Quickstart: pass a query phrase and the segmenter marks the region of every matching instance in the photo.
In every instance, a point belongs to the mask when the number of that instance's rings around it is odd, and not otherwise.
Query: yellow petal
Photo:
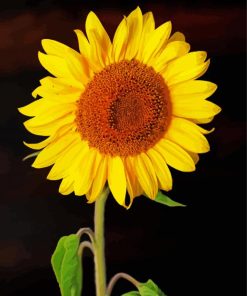
[[[53,93],[52,89],[46,86],[41,85],[34,89],[33,93],[32,91],[32,96],[35,98],[37,98],[37,96],[44,97],[47,95],[50,96],[48,95],[52,96],[53,94]]]
[[[160,55],[159,55],[152,61],[152,65],[157,72],[161,72],[164,71],[165,67],[166,67],[168,62],[172,61],[174,59],[184,55],[188,53],[190,49],[190,45],[188,43],[181,41],[174,41],[167,44],[167,45]]]
[[[206,118],[195,118],[197,119],[193,118],[190,118],[190,120],[197,124],[203,124],[210,123],[214,118],[214,116]]]
[[[45,78],[40,79],[40,84],[45,88],[52,91],[53,92],[60,91],[66,89],[68,86],[68,88],[70,87],[66,84],[61,83],[58,78],[50,76],[43,77]],[[34,94],[35,96],[35,93]]]
[[[136,56],[136,59],[141,60],[142,60],[143,54],[143,49],[149,39],[150,34],[154,31],[155,27],[155,23],[154,18],[152,12],[148,12],[143,15],[143,27],[141,36],[139,44],[139,49]]]
[[[89,43],[87,38],[81,30],[75,30],[75,32],[77,36],[79,45],[79,49],[81,53],[82,58],[82,62],[85,64],[88,64],[89,67],[84,69],[88,76],[91,77],[93,76],[93,72],[97,72],[100,71],[101,68],[98,67],[97,64],[98,61],[92,52],[93,51],[95,51],[95,47],[92,48],[92,47]]]
[[[82,60],[81,55],[77,52],[71,48],[62,43],[49,39],[43,39],[42,41],[42,45],[45,51],[48,55],[60,57],[60,58],[64,59],[67,65],[68,69],[74,78],[80,82],[83,82],[84,85],[86,85],[88,81],[88,77],[86,73],[88,66],[85,60]]]
[[[56,102],[52,102],[42,99],[38,99],[27,105],[19,108],[18,109],[19,112],[27,116],[28,116],[32,117],[45,112],[49,110],[50,108],[58,106],[58,103]]]
[[[133,158],[135,163],[136,168],[136,172],[138,179],[139,182],[147,196],[153,199],[156,197],[158,190],[158,185],[157,178],[155,172],[155,171],[151,162],[147,155],[144,153],[138,155]]]
[[[161,139],[154,147],[154,149],[160,153],[165,159],[168,165],[180,171],[186,172],[190,172],[195,170],[195,165],[193,160],[190,156],[186,151],[176,144],[166,139]]]
[[[119,25],[115,33],[113,41],[112,52],[112,59],[115,63],[116,62],[123,60],[125,56],[128,39],[128,29],[127,22],[126,18],[124,18]]]
[[[126,186],[126,179],[123,162],[121,158],[118,156],[116,157],[110,157],[108,161],[108,181],[109,187],[113,195],[116,200],[120,205],[125,206]]]
[[[79,49],[82,55],[89,59],[90,57],[90,45],[86,37],[82,31],[77,29],[78,30],[74,30],[75,34],[76,33],[78,40],[79,45]]]
[[[207,130],[197,125],[196,124],[197,129],[203,134],[209,134],[215,131],[215,128],[211,128],[210,130]]]
[[[91,189],[88,195],[88,202],[91,203],[95,201],[99,196],[103,189],[105,185],[107,176],[107,170],[108,162],[107,157],[102,157],[102,158],[97,171],[95,175],[95,177],[92,184]]]
[[[170,35],[171,31],[171,22],[169,21],[160,26],[156,29],[150,34],[149,39],[146,44],[143,51],[143,63],[150,65],[149,60],[156,55],[167,41]]]
[[[130,207],[135,197],[140,195],[144,192],[143,191],[138,181],[135,170],[134,165],[133,159],[129,157],[126,157],[124,161],[125,171],[127,184],[127,188],[130,198],[130,205],[129,203],[128,208]]]
[[[208,61],[195,67],[188,71],[186,71],[177,75],[177,77],[173,77],[169,82],[169,86],[173,84],[192,79],[196,79],[200,77],[205,74],[210,64],[210,60],[208,60]]]
[[[40,82],[41,86],[51,92],[57,93],[61,93],[65,94],[67,93],[79,91],[84,90],[85,87],[83,86],[81,82],[78,81],[73,78],[68,78],[58,77],[60,78],[50,76],[46,76],[46,77],[41,79]],[[35,96],[35,90],[32,95],[36,98],[37,94]]]
[[[129,14],[127,18],[128,32],[129,32],[127,50],[126,49],[125,59],[129,60],[133,59],[136,55],[138,51],[140,45],[140,41],[142,34],[143,20],[142,13],[139,7],[136,8],[136,9]]]
[[[79,161],[75,160],[78,164],[76,169],[75,172],[75,180],[74,187],[75,195],[79,196],[87,194],[90,189],[93,179],[93,173],[95,162],[96,157],[96,153],[95,149],[91,149],[89,148],[82,151],[82,155],[79,156]]]
[[[41,79],[40,82],[41,86],[43,87],[52,93],[57,94],[65,94],[77,92],[78,92],[85,89],[84,88],[81,84],[79,89],[78,87],[73,85],[73,79],[72,81],[68,79],[59,78],[48,76],[46,77]]]
[[[60,57],[47,55],[41,52],[38,52],[38,57],[41,64],[45,69],[53,75],[59,77],[70,77],[71,75],[71,73],[69,71],[65,60],[61,58]]]
[[[89,149],[88,142],[84,140],[81,140],[81,136],[80,138],[80,142],[79,140],[78,144],[80,147],[80,149],[77,156],[75,160],[71,165],[70,170],[70,175],[73,175],[74,180],[77,174],[78,168],[80,168],[82,162],[84,158],[85,160],[85,154],[86,156],[88,152],[89,154]]]
[[[178,41],[185,41],[185,37],[183,33],[179,32],[176,32],[169,38],[169,42]]]
[[[170,62],[169,63],[162,73],[163,76],[168,86],[181,82],[186,81],[191,79],[195,79],[199,77],[205,73],[209,65],[210,61],[204,62],[207,56],[205,51],[199,51],[197,52],[191,52],[176,59]]]
[[[159,188],[168,191],[172,189],[172,177],[169,169],[164,159],[158,152],[151,148],[147,151],[147,155],[148,155],[151,161],[158,179],[159,183]]]
[[[86,21],[86,30],[89,40],[90,40],[92,30],[93,31],[97,31],[98,34],[100,38],[101,44],[106,50],[110,49],[111,45],[111,42],[109,37],[106,31],[98,18],[95,13],[91,11],[88,15]]]
[[[72,112],[76,110],[76,105],[74,104],[65,104],[51,103],[44,99],[40,99],[43,101],[41,102],[40,103],[40,110],[35,109],[35,104],[30,106],[29,104],[26,110],[24,106],[22,110],[20,107],[20,111],[23,112],[30,114],[29,116],[37,116],[25,122],[27,123],[28,122],[30,126],[37,126],[46,124],[66,115],[67,114]]]
[[[73,192],[74,188],[73,187],[74,180],[72,175],[68,176],[64,178],[63,179],[60,185],[59,189],[59,193],[64,194],[62,195],[67,195]]]
[[[179,100],[196,99],[200,100],[205,99],[212,95],[216,90],[217,89],[217,85],[213,83],[208,81],[198,80],[190,80],[192,81],[187,81],[183,83],[176,84],[170,87],[170,90],[171,100],[174,96],[174,100]]]
[[[186,100],[182,100],[178,101],[174,100],[172,104],[172,111],[173,115],[180,117],[182,117],[194,119],[201,119],[210,118],[214,116],[220,112],[221,108],[215,104],[206,100],[188,99]]]
[[[50,101],[56,103],[60,103],[64,104],[66,103],[71,104],[69,103],[74,103],[80,99],[82,92],[73,92],[75,93],[63,94],[52,94],[48,93],[43,97],[48,101]]]
[[[170,123],[169,128],[166,133],[165,137],[175,143],[176,143],[184,148],[189,151],[196,153],[204,153],[209,151],[210,149],[209,144],[207,140],[202,134],[200,131],[200,129],[197,125],[192,122],[182,118],[173,117]]]
[[[90,62],[91,60],[91,65],[93,65],[93,69],[95,73],[97,73],[101,71],[108,63],[109,58],[108,57],[108,56],[104,50],[101,46],[99,39],[100,38],[97,31],[91,31],[91,35],[90,33],[91,38],[90,42],[91,48],[91,55]]]
[[[143,33],[144,33],[142,37],[142,41],[145,43],[142,44],[145,44],[146,37],[147,37],[145,33],[152,33],[154,31],[155,27],[155,21],[153,15],[153,13],[152,12],[148,12],[143,15]]]
[[[33,167],[37,168],[41,168],[49,166],[53,164],[58,158],[60,154],[61,153],[70,145],[78,139],[78,134],[76,133],[69,133],[55,141],[51,143],[40,152],[32,165]]]
[[[53,138],[54,138],[54,135],[51,136],[42,141],[38,143],[29,143],[23,142],[24,144],[25,145],[30,148],[35,150],[39,150],[45,147],[50,143],[51,143]]]
[[[69,131],[69,130],[72,131],[74,125],[68,124],[59,129],[53,134],[44,140],[38,143],[29,143],[23,142],[26,146],[32,149],[39,150],[45,147],[50,143],[61,137]]]
[[[129,194],[131,202],[132,205],[132,202],[135,196],[134,195],[134,181],[136,177],[134,173],[133,174],[133,170],[131,173],[131,170],[127,168],[127,162],[125,159],[125,170],[126,180],[127,190]]]
[[[80,90],[69,91],[69,88],[62,91],[63,90],[55,92],[48,88],[41,85],[34,90],[32,94],[33,97],[37,97],[37,95],[46,99],[46,101],[50,101],[56,103],[72,103],[78,101],[82,93],[82,89]]]
[[[89,81],[89,66],[86,61],[81,58],[78,60],[75,56],[71,55],[73,56],[68,56],[66,60],[67,65],[70,72],[75,79],[76,80],[78,81],[80,85],[86,86]]]
[[[79,79],[79,77],[74,77],[73,73],[71,73],[70,69],[68,66],[67,62],[63,59],[59,57],[55,56],[47,55],[40,52],[39,51],[38,56],[39,60],[42,66],[49,72],[53,75],[60,78],[61,79],[66,79],[68,84],[72,84],[74,86],[78,88],[84,88],[84,84]]]
[[[90,43],[91,49],[91,50],[94,54],[94,56],[95,61],[97,56],[103,67],[109,63],[109,56],[111,48],[111,42],[109,37],[106,31],[100,21],[96,15],[96,14],[91,11],[88,15],[86,21],[86,32]]]
[[[186,151],[190,156],[193,160],[195,164],[197,164],[199,160],[199,155],[196,153],[191,152],[186,150]]]
[[[73,163],[72,162],[69,170],[68,175],[69,176],[64,177],[59,189],[59,192],[65,195],[70,193],[74,190],[75,192],[75,181],[77,177],[78,174],[77,174],[79,167],[80,169],[82,159],[85,158],[89,150],[88,143],[85,141],[79,141],[78,145],[80,146],[80,150]]]
[[[64,44],[54,40],[48,39],[44,39],[41,41],[44,50],[47,54],[56,56],[61,57],[66,59],[67,57],[68,54],[69,56],[72,52],[79,60],[80,56],[79,53],[75,51],[75,50]]]
[[[93,158],[95,154],[93,153],[90,154],[90,149],[87,141],[81,141],[81,144],[80,142],[81,147],[80,151],[76,157],[70,169],[70,174],[73,174],[74,178],[74,187],[75,195],[79,195],[77,196],[84,195],[80,193],[82,192],[81,187],[83,181],[85,185],[85,181],[88,181],[88,171],[87,174],[87,180],[82,181],[82,178],[84,178],[84,172],[82,172],[82,169],[85,168],[85,165],[92,167],[90,166],[92,162],[92,158]],[[91,154],[91,162],[88,162],[88,158],[90,157]]]
[[[81,139],[78,138],[77,141],[73,142],[73,145],[69,146],[68,147],[58,158],[50,171],[47,177],[47,179],[52,180],[57,180],[62,178],[65,177],[70,174],[70,169],[72,164],[74,163],[75,159],[80,151],[81,147],[80,143]]]
[[[42,120],[39,120],[44,117],[40,115],[34,118],[28,120],[24,122],[24,125],[27,130],[32,133],[37,135],[44,136],[49,136],[55,133],[59,129],[64,126],[66,126],[69,124],[73,123],[75,119],[75,114],[71,113],[68,114],[60,117],[59,117],[50,122],[42,123]],[[39,124],[37,123],[40,122]]]

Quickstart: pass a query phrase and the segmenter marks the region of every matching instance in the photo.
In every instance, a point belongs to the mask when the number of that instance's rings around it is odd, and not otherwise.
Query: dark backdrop
[[[30,93],[38,84],[38,80],[46,75],[37,58],[37,51],[41,49],[40,40],[44,38],[53,38],[77,48],[74,29],[84,26],[85,17],[90,10],[94,10],[100,17],[111,36],[122,17],[139,5],[144,12],[152,9],[158,25],[169,19],[173,22],[173,30],[183,31],[194,50],[206,50],[211,58],[211,66],[204,78],[217,83],[219,87],[212,100],[221,106],[223,110],[211,126],[216,126],[216,131],[208,137],[211,144],[211,152],[202,156],[195,173],[186,174],[172,170],[174,178],[174,188],[169,196],[189,206],[185,208],[168,208],[154,203],[144,198],[137,198],[129,212],[122,208],[110,197],[107,203],[106,220],[106,250],[108,270],[108,277],[119,271],[128,272],[142,282],[151,277],[169,296],[244,295],[245,207],[245,14],[244,1],[190,1],[140,1],[130,0],[112,1],[81,0],[73,1],[11,0],[1,2],[0,21],[0,88],[1,92],[0,143],[0,296],[25,295],[59,295],[59,291],[50,266],[50,257],[60,236],[76,232],[81,226],[92,226],[93,214],[93,205],[88,205],[83,197],[79,198],[72,195],[65,197],[58,194],[58,182],[46,181],[47,169],[36,170],[30,167],[31,161],[22,162],[21,159],[30,152],[22,143],[23,140],[36,141],[21,125],[25,118],[18,113],[16,107],[25,105],[32,100]],[[84,264],[84,277],[85,295],[94,296],[92,256],[87,252]],[[114,296],[132,289],[130,285],[122,281],[116,287]]]

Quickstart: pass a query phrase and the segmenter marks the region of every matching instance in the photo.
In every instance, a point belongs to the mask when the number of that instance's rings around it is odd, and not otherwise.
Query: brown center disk
[[[135,60],[123,61],[108,66],[99,73],[95,75],[84,91],[80,98],[76,115],[76,120],[77,128],[80,133],[83,140],[87,140],[90,147],[94,147],[104,154],[114,156],[132,156],[146,151],[157,143],[163,136],[168,126],[170,119],[170,102],[168,90],[161,75],[155,72],[153,68],[147,66]]]

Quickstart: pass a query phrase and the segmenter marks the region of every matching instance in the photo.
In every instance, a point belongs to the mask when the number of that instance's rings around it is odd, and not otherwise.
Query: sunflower
[[[214,93],[217,87],[214,83],[197,79],[205,73],[210,62],[205,51],[190,52],[190,47],[182,33],[176,32],[171,36],[171,22],[169,21],[156,28],[152,12],[142,14],[139,7],[122,20],[117,28],[112,42],[96,14],[92,12],[88,14],[85,25],[86,35],[80,30],[75,30],[79,45],[79,52],[57,41],[46,39],[42,40],[42,45],[46,54],[39,52],[38,57],[43,67],[53,75],[40,79],[40,85],[32,92],[35,101],[19,109],[21,113],[32,118],[24,122],[26,129],[33,134],[48,137],[41,142],[33,144],[24,143],[30,148],[40,150],[32,166],[36,168],[42,168],[53,165],[47,177],[50,180],[62,180],[58,191],[65,196],[73,192],[78,196],[85,195],[89,203],[94,202],[102,191],[107,182],[114,198],[121,205],[126,206],[126,190],[130,196],[130,205],[135,197],[143,194],[154,200],[159,189],[167,191],[172,190],[172,178],[169,166],[183,172],[195,171],[195,165],[199,159],[198,154],[208,152],[210,148],[204,134],[210,133],[197,124],[209,123],[220,110],[220,107],[206,99]]]

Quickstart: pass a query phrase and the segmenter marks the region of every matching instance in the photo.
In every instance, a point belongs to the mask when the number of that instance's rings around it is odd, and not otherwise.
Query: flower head
[[[115,199],[120,204],[125,206],[126,189],[131,199],[144,193],[153,200],[159,188],[166,191],[172,189],[172,177],[168,166],[184,172],[195,171],[195,165],[199,159],[198,154],[208,152],[209,145],[204,135],[210,132],[197,125],[210,122],[220,110],[218,106],[206,99],[216,91],[216,84],[197,79],[205,73],[209,65],[205,51],[190,52],[190,47],[182,33],[177,32],[171,35],[171,22],[167,22],[156,28],[152,12],[143,15],[139,7],[122,20],[116,31],[112,42],[97,16],[91,11],[86,18],[86,36],[81,30],[74,30],[78,38],[80,53],[59,42],[47,39],[41,41],[46,54],[39,52],[39,59],[44,68],[53,75],[41,79],[40,84],[33,92],[34,97],[41,97],[25,107],[19,108],[20,112],[32,118],[23,123],[30,133],[48,137],[38,144],[24,144],[33,149],[41,150],[33,164],[36,169],[53,165],[47,178],[51,180],[62,179],[59,192],[65,195],[73,192],[77,195],[86,195],[88,202],[94,202],[107,182]]]

